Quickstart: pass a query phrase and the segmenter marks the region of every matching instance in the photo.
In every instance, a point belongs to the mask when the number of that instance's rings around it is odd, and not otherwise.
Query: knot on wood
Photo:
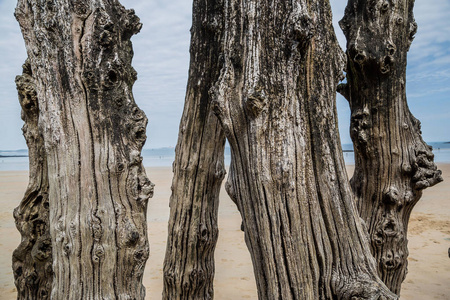
[[[145,127],[139,126],[138,126],[134,128],[134,132],[133,135],[135,139],[136,142],[142,144],[146,141],[147,137],[146,135],[146,131]]]
[[[412,177],[413,186],[415,190],[422,190],[428,187],[430,187],[442,181],[443,181],[442,172],[438,170],[436,165],[434,162],[434,155],[432,152],[432,147],[425,144],[426,145],[417,145],[414,151],[415,155],[413,158],[413,162],[411,163],[414,174]]]
[[[355,143],[356,148],[361,151],[361,154],[367,154],[368,150],[367,146],[369,139],[369,134],[368,130],[371,126],[370,113],[368,107],[356,109],[351,116],[351,129],[350,133],[352,138]]]
[[[51,258],[52,253],[51,244],[51,239],[49,235],[46,235],[46,236],[39,238],[36,243],[33,247],[31,251],[31,255],[34,261],[44,262],[50,258]]]
[[[78,223],[74,221],[73,221],[71,222],[70,223],[68,233],[71,238],[76,238],[78,231],[77,225]]]
[[[296,24],[295,22],[292,31],[292,37],[295,41],[299,42],[299,45],[303,48],[307,47],[315,34],[315,30],[312,19],[308,16],[306,15],[302,15],[299,20],[297,20]]]
[[[119,207],[116,207],[114,211],[115,211],[115,215],[117,219],[118,218],[121,217],[124,213],[124,211],[121,206],[117,206]]]
[[[149,251],[148,247],[144,247],[146,248],[142,248],[135,251],[133,255],[134,259],[137,263],[143,263],[148,259],[149,255]]]
[[[150,198],[153,197],[154,189],[154,184],[149,180],[145,174],[146,173],[141,173],[138,177],[138,182],[137,187],[138,191],[138,197],[137,201],[145,206]]]
[[[408,46],[408,50],[415,37],[416,32],[417,34],[418,27],[417,23],[414,21],[412,21],[409,25],[409,31]]]
[[[72,250],[72,244],[68,242],[66,242],[63,247],[63,251],[64,255],[69,256],[71,254]]]
[[[123,38],[125,39],[129,39],[133,35],[139,33],[142,28],[143,24],[141,23],[139,18],[135,13],[134,9],[129,9],[125,11],[123,22],[123,27],[124,29],[123,34]]]
[[[127,101],[128,106],[127,104],[123,109],[124,114],[131,116],[126,119],[126,129],[129,131],[128,136],[132,137],[131,141],[135,143],[136,148],[140,150],[145,143],[147,137],[146,132],[146,128],[148,120],[144,112],[137,107],[133,101]],[[130,165],[139,165],[142,160],[137,161],[133,162],[134,160],[130,158]],[[140,151],[136,150],[132,151],[136,151],[136,155],[140,157]]]
[[[113,98],[115,105],[116,103],[117,108],[122,108],[127,102],[124,97],[123,97],[119,95],[117,96],[119,97],[114,97],[114,100]]]
[[[395,45],[391,42],[387,42],[387,45],[385,51],[385,56],[381,58],[380,63],[380,71],[382,74],[386,74],[390,72],[393,64],[395,60],[394,59],[394,54],[396,53],[396,49]]]
[[[416,119],[415,117],[411,115],[411,121],[412,125],[416,131],[420,134],[422,134],[421,128],[421,124],[420,120]]]
[[[115,24],[107,14],[99,14],[97,18],[97,25],[95,29],[95,35],[99,37],[98,41],[101,47],[105,48],[109,48],[113,43],[116,36]]]
[[[398,220],[393,213],[388,213],[382,217],[375,226],[375,230],[373,231],[371,241],[374,248],[379,249],[376,251],[388,251],[385,249],[399,249],[396,253],[402,260],[403,256],[403,251],[401,250],[404,245],[405,238],[403,226],[401,220]],[[386,255],[382,254],[387,258],[391,259],[390,255]],[[388,259],[385,260],[388,261]]]
[[[210,240],[211,242],[210,236],[210,232],[205,224],[201,223],[200,225],[199,223],[199,229],[197,233],[197,237],[201,245],[204,245],[209,244]]]
[[[379,64],[380,66],[380,70],[381,74],[386,74],[390,72],[391,71],[391,67],[394,61],[394,60],[393,56],[389,55],[385,55],[381,60]]]
[[[23,274],[23,265],[22,261],[16,260],[14,260],[13,263],[12,267],[14,274],[14,276],[16,279],[22,276]],[[13,253],[16,254],[16,251]]]
[[[125,243],[128,247],[132,247],[132,246],[136,245],[139,240],[139,233],[135,230],[129,230],[126,237]]]
[[[129,166],[138,166],[142,163],[142,159],[141,152],[137,150],[131,150],[129,156]]]
[[[76,0],[72,2],[73,8],[74,13],[78,16],[77,17],[83,20],[87,18],[91,12],[90,6],[86,0]]]
[[[364,40],[356,39],[349,43],[348,52],[348,56],[350,60],[354,62],[354,64],[360,67],[360,68],[364,67],[374,69],[378,69],[379,73],[384,75],[390,72],[395,61],[396,46],[391,41],[387,40],[384,42],[386,46],[380,45],[373,45],[371,40]],[[375,51],[373,49],[379,49]]]
[[[291,25],[290,29],[288,26],[288,33],[287,31],[288,39],[292,42],[294,42],[293,47],[300,48],[300,50],[306,49],[315,34],[315,22],[308,13],[305,13],[305,9],[299,4],[293,7],[293,11],[291,15],[289,21]]]
[[[91,223],[91,228],[93,235],[94,241],[99,242],[102,237],[103,233],[103,229],[101,225],[101,221],[98,217],[93,214],[92,216]]]
[[[117,171],[118,173],[122,173],[125,169],[125,164],[122,162],[118,162],[120,163],[116,164]]]
[[[110,46],[111,45],[113,41],[113,37],[111,32],[106,30],[105,30],[101,32],[99,36],[99,43],[102,47],[106,48]]]
[[[129,68],[129,78],[132,84],[134,84],[134,83],[138,78],[138,74],[136,70],[131,66]]]
[[[97,80],[99,77],[99,71],[94,67],[88,67],[84,70],[83,75],[83,80],[86,87],[91,91],[97,90],[98,88],[98,84]]]
[[[18,91],[19,101],[25,115],[25,116],[29,117],[33,116],[37,116],[39,110],[38,107],[38,102],[36,88],[34,83],[34,79],[28,74],[24,73],[24,74],[20,76],[16,76],[15,80],[17,91]]]
[[[412,173],[412,168],[410,164],[411,163],[405,162],[403,162],[401,166],[401,170],[404,175],[408,175]]]
[[[267,103],[267,97],[262,87],[257,87],[247,98],[245,105],[245,108],[248,115],[253,118],[257,118],[265,108]]]
[[[380,12],[384,13],[388,12],[388,11],[390,7],[390,6],[389,2],[385,0],[386,1],[382,1],[377,4],[377,5],[379,8]]]
[[[221,94],[217,85],[213,85],[208,91],[209,97],[211,100],[212,109],[214,113],[219,119],[220,121],[220,117],[223,116],[226,109],[223,99],[223,97]]]
[[[102,85],[106,91],[120,85],[123,79],[123,66],[122,62],[115,60],[115,61],[107,63],[107,67],[103,70],[101,78],[102,82]]]
[[[129,218],[125,216],[125,219],[121,224],[119,231],[119,236],[121,240],[121,244],[126,247],[129,248],[133,247],[137,245],[140,238],[140,235],[136,227],[133,222],[131,222]]]
[[[60,217],[57,222],[55,228],[55,230],[58,232],[56,233],[63,235],[61,236],[65,236],[65,232],[64,234],[65,228],[65,221],[63,217]]]
[[[218,160],[220,161],[217,161],[214,172],[214,176],[216,179],[221,181],[225,176],[226,175],[226,171],[222,161]]]
[[[39,237],[45,234],[47,230],[47,225],[45,220],[43,219],[47,216],[43,216],[44,218],[40,217],[39,214],[39,209],[41,208],[35,207],[34,208],[34,213],[32,210],[32,212],[28,217],[28,221],[30,221],[31,225],[31,236],[35,238]]]
[[[386,205],[390,206],[394,206],[399,204],[401,199],[400,198],[399,192],[397,188],[392,186],[390,187],[389,187],[388,191],[384,193],[383,197],[383,201]]]
[[[381,258],[380,262],[379,262],[382,268],[387,271],[392,271],[396,269],[402,265],[403,264],[403,260],[401,256],[397,253],[396,255],[392,250],[387,250],[383,255]]]
[[[394,236],[398,235],[398,223],[395,219],[391,217],[387,217],[381,224],[381,226],[380,228],[385,235],[388,236]]]
[[[105,253],[104,247],[101,245],[95,245],[94,248],[92,260],[96,263],[99,263],[102,258],[104,257]]]
[[[352,43],[349,47],[348,51],[350,59],[351,59],[357,64],[361,67],[367,62],[368,58],[366,51],[362,48],[362,44],[358,43],[358,45],[357,45],[354,43]]]

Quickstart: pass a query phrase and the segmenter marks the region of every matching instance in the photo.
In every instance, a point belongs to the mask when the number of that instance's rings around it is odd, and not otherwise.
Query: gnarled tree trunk
[[[194,9],[194,20],[205,20],[205,24],[216,34],[222,32],[222,46],[212,45],[212,53],[220,51],[218,58],[221,65],[220,77],[210,91],[210,99],[199,106],[206,110],[211,102],[232,149],[232,164],[227,189],[231,197],[236,201],[243,218],[246,241],[252,257],[260,299],[387,299],[396,298],[379,279],[364,230],[356,210],[345,170],[337,128],[335,102],[335,92],[343,64],[343,56],[335,38],[331,24],[331,13],[328,1],[284,1],[229,0],[216,2],[223,7],[209,23],[212,12],[205,9]],[[193,26],[193,44],[207,42],[210,36],[202,34],[203,27]],[[188,245],[198,239],[193,235],[193,239],[183,239]],[[188,272],[180,267],[175,272]],[[188,276],[175,273],[175,277]],[[196,262],[199,257],[189,257]],[[180,297],[190,298],[186,293]]]
[[[167,247],[164,265],[164,286],[163,299],[213,299],[214,251],[218,236],[217,213],[220,187],[225,173],[224,164],[224,151],[225,137],[222,129],[211,108],[211,102],[208,92],[220,75],[221,31],[216,29],[222,21],[219,16],[223,9],[218,1],[194,0],[191,48],[191,61],[185,106],[181,121],[175,161],[173,166],[174,174],[170,204],[170,215]]]
[[[52,282],[52,263],[50,229],[49,222],[48,179],[46,156],[43,139],[38,127],[39,119],[39,104],[35,87],[35,82],[28,59],[23,66],[23,74],[16,77],[16,83],[19,96],[19,101],[22,108],[22,118],[25,123],[22,129],[29,149],[29,183],[23,199],[14,212],[14,216],[17,228],[21,234],[21,243],[13,253],[13,267],[15,282],[18,294],[18,299],[49,299]]]
[[[423,189],[442,181],[441,173],[434,163],[431,148],[421,139],[420,122],[412,116],[407,105],[405,89],[407,52],[417,29],[413,14],[413,0],[388,1],[374,1],[350,0],[346,9],[345,15],[340,24],[347,38],[347,84],[340,85],[340,91],[349,101],[351,109],[351,135],[355,150],[355,172],[351,182],[360,215],[365,221],[368,227],[371,250],[377,261],[377,267],[380,277],[393,292],[399,295],[401,284],[407,274],[407,227],[411,211],[421,196]]]
[[[153,184],[147,179],[141,160],[140,152],[146,138],[145,131],[147,120],[144,114],[135,104],[131,91],[137,73],[131,66],[132,52],[130,37],[141,29],[141,25],[133,10],[126,10],[115,0],[37,1],[19,0],[16,10],[16,17],[19,22],[23,33],[34,81],[39,110],[38,127],[44,146],[44,158],[47,164],[49,216],[53,268],[52,299],[144,299],[145,289],[142,285],[143,270],[149,254],[146,218],[147,202],[153,191]]]

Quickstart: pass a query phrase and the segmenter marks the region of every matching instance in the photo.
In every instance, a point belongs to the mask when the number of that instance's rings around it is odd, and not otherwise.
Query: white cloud
[[[127,8],[134,8],[144,25],[140,33],[132,38],[135,56],[132,64],[138,72],[138,79],[133,89],[135,98],[139,106],[145,111],[149,118],[148,137],[147,147],[175,146],[179,122],[183,106],[189,65],[189,48],[192,0],[154,0],[150,1],[134,0],[122,0],[121,3]],[[448,107],[448,99],[445,87],[450,86],[450,24],[450,0],[416,0],[415,9],[416,20],[419,25],[419,30],[409,54],[407,85],[412,111],[418,111],[418,118],[431,119],[435,110],[426,107],[422,109],[422,96],[432,91],[435,100],[431,105]],[[0,98],[2,102],[0,113],[0,149],[25,147],[20,128],[22,124],[13,77],[21,72],[21,66],[25,58],[25,49],[18,25],[13,16],[15,1],[0,1],[0,29],[2,33],[0,40],[1,65],[0,74]],[[342,18],[347,0],[331,0],[335,30],[341,46],[345,49],[345,39],[337,23]],[[344,140],[348,140],[348,110],[344,100],[340,100],[339,112],[341,117],[341,134]],[[449,119],[443,119],[441,126],[450,127]],[[441,135],[440,139],[450,139]]]

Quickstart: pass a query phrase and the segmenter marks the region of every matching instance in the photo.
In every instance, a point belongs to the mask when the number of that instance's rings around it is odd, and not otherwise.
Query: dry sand
[[[450,299],[450,259],[447,254],[450,244],[450,164],[440,164],[440,168],[444,174],[444,182],[424,192],[424,196],[414,209],[409,228],[409,272],[403,286],[401,299]],[[240,228],[241,218],[234,205],[222,189],[221,197],[219,222],[220,234],[216,254],[215,299],[257,299],[251,261]],[[162,285],[162,264],[164,256],[167,231],[167,223],[169,212],[168,203],[172,173],[169,167],[147,168],[148,177],[156,184],[155,196],[150,200],[148,215],[151,252],[144,277],[144,284],[147,289],[147,299],[161,299]],[[7,171],[0,174],[0,299],[16,299],[16,294],[11,267],[11,254],[18,244],[21,237],[15,227],[12,212],[21,199],[27,185],[27,171]]]

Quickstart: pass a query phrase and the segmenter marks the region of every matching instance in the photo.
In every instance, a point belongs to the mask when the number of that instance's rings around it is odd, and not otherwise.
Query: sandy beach
[[[444,182],[424,191],[424,195],[413,211],[409,228],[409,272],[403,285],[401,299],[411,300],[420,299],[450,299],[450,260],[448,253],[450,242],[450,164],[439,164],[439,168],[443,171]],[[241,218],[234,204],[222,188],[219,211],[219,224],[220,234],[216,254],[215,299],[257,299],[256,289],[250,257],[240,230]],[[147,299],[161,299],[162,287],[162,267],[165,249],[169,211],[168,205],[172,175],[171,168],[167,167],[146,168],[148,176],[156,184],[154,197],[150,200],[148,212],[149,237],[151,248],[151,255],[147,263],[143,284],[147,287]],[[20,236],[15,227],[12,215],[13,209],[19,204],[28,182],[28,173],[24,171],[1,171],[0,177],[0,299],[16,299],[16,293],[11,266],[11,252],[19,245]],[[348,170],[350,175],[353,169],[349,165]]]

